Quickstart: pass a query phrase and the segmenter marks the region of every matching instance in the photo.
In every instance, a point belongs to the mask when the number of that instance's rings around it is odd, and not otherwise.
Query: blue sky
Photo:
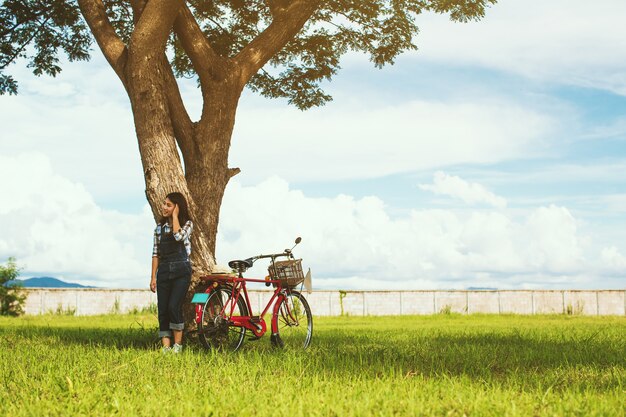
[[[626,282],[626,82],[626,31],[620,21],[626,6],[618,1],[589,2],[557,0],[551,2],[510,0],[493,6],[482,23],[458,24],[439,16],[421,16],[418,51],[403,55],[394,65],[377,71],[362,55],[345,56],[340,74],[325,86],[335,100],[325,107],[305,112],[245,92],[241,99],[229,163],[243,170],[229,185],[222,210],[217,252],[218,262],[286,247],[295,235],[304,236],[300,254],[313,271],[317,288],[459,288],[476,287],[521,288],[625,288]],[[68,64],[57,79],[35,77],[18,64],[12,70],[22,84],[19,97],[0,96],[0,165],[3,195],[15,196],[0,208],[5,234],[0,237],[0,261],[16,255],[25,276],[51,275],[92,285],[115,287],[144,287],[149,279],[150,234],[154,224],[145,202],[142,172],[128,101],[120,84],[96,50],[90,63]],[[193,81],[181,85],[192,115],[201,107]],[[263,267],[256,267],[251,273],[264,276]]]

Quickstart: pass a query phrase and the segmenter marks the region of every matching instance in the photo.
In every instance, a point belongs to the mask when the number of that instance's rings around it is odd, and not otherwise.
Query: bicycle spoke
[[[224,289],[218,289],[210,295],[204,307],[202,321],[199,327],[202,327],[199,336],[201,342],[207,348],[213,348],[229,350],[237,350],[241,345],[245,336],[245,328],[233,324],[230,320],[231,311],[233,316],[247,316],[247,310],[244,299],[240,299],[234,304],[235,308],[233,309],[233,302],[230,289],[226,288]]]
[[[309,307],[303,295],[296,291],[291,291],[281,302],[278,308],[278,331],[279,341],[274,345],[287,348],[305,348],[309,345],[312,333],[312,318]]]

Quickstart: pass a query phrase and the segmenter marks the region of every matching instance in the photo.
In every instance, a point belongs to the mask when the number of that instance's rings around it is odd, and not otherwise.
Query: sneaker
[[[172,351],[172,348],[168,346],[167,347],[163,347],[161,350],[161,352],[163,355],[168,354]]]
[[[182,352],[183,346],[175,343],[172,348],[172,353],[177,354]]]

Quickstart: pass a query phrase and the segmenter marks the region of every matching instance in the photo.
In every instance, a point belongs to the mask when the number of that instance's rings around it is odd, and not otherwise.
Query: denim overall
[[[162,233],[160,237],[159,250],[159,263],[156,275],[159,329],[159,337],[172,337],[172,330],[184,330],[184,323],[182,305],[190,283],[192,269],[190,261],[185,248],[184,242],[175,240],[173,233]]]

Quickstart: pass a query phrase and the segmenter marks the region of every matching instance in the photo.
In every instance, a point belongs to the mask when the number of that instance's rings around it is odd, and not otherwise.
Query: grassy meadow
[[[239,353],[206,352],[190,340],[182,355],[161,355],[156,347],[156,318],[149,314],[82,317],[55,315],[0,318],[0,415],[15,416],[100,415],[193,416],[296,416],[300,415],[323,416],[626,416],[626,317],[452,315],[385,317],[354,317],[314,318],[313,343],[307,351],[278,351],[271,348],[268,335],[257,341],[247,342]]]

